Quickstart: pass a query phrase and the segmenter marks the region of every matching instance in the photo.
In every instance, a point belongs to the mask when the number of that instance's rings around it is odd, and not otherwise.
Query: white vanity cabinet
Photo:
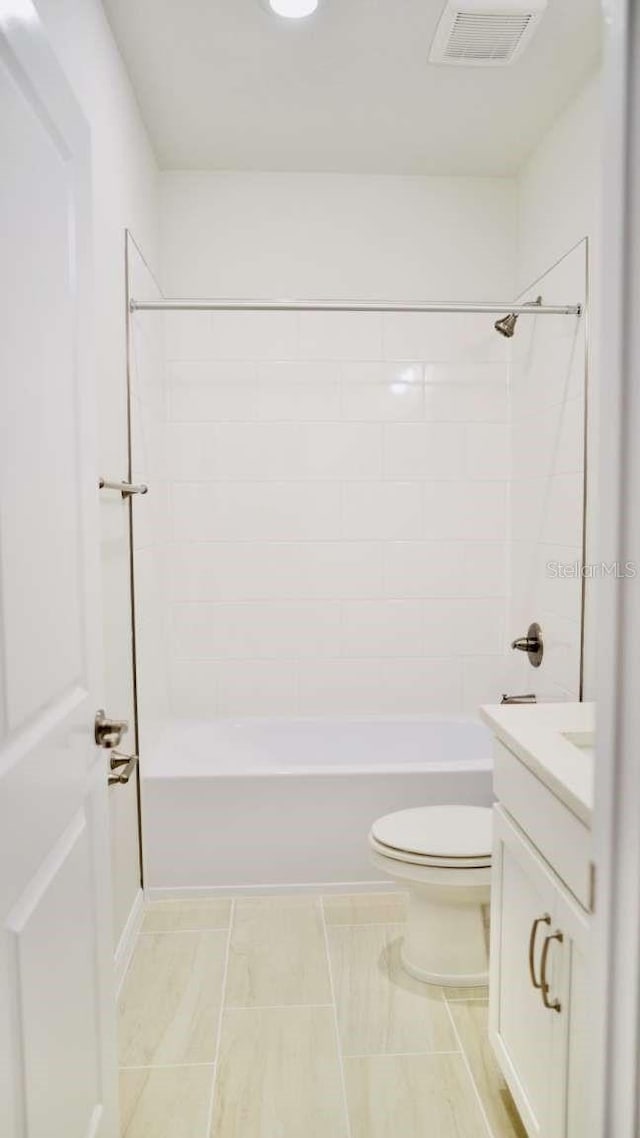
[[[530,1138],[583,1138],[588,1131],[588,1026],[590,1003],[587,976],[587,959],[593,886],[591,823],[593,809],[595,706],[587,703],[482,707],[481,714],[494,732],[494,845],[492,871],[490,990],[489,1030],[492,1047]]]
[[[508,812],[500,804],[494,808],[494,836],[490,1008],[490,1036],[496,1055],[530,1138],[582,1138],[587,1129],[583,1114],[585,1098],[585,1035],[588,1010],[585,977],[585,956],[589,917]]]

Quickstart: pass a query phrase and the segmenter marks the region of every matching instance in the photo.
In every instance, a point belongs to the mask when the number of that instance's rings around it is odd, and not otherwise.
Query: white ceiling
[[[436,66],[428,63],[429,46],[445,0],[322,0],[317,14],[304,21],[285,21],[266,10],[262,0],[103,0],[132,81],[160,163],[164,168],[512,175],[597,62],[600,37],[600,0],[549,0],[549,7],[529,47],[512,66],[488,69]]]

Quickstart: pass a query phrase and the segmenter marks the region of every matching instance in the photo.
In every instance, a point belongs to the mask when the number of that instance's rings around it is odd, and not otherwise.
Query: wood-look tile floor
[[[487,1036],[487,992],[483,989],[438,989],[412,980],[401,968],[398,956],[405,914],[405,897],[397,893],[352,895],[243,897],[233,901],[218,898],[150,903],[120,998],[121,1138],[337,1138],[524,1138],[524,1131],[492,1055]]]

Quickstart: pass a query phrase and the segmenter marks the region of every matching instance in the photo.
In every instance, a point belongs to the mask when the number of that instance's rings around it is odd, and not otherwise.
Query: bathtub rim
[[[296,716],[224,717],[208,720],[182,717],[170,720],[142,743],[140,771],[142,782],[160,780],[243,779],[247,778],[268,779],[276,778],[287,779],[308,778],[321,779],[430,772],[441,773],[448,771],[491,771],[493,767],[490,732],[478,718],[464,714],[447,715],[433,713],[428,715],[398,716],[363,715],[341,716]],[[378,724],[417,726],[440,725],[479,728],[478,736],[487,742],[487,753],[479,756],[428,762],[403,762],[341,763],[258,766],[247,765],[232,769],[216,768],[214,764],[165,770],[165,762],[148,756],[155,748],[167,747],[167,734],[179,730],[181,725],[190,726],[192,734],[200,728],[204,731],[217,725],[242,725],[279,727],[361,725],[370,727]],[[160,769],[154,769],[156,762]]]
[[[141,778],[143,782],[160,780],[164,781],[224,779],[281,779],[285,780],[302,778],[323,781],[336,778],[386,776],[391,774],[440,773],[450,772],[493,771],[493,758],[489,758],[434,762],[426,764],[412,764],[341,766],[313,767],[301,766],[295,769],[283,769],[275,767],[267,769],[247,767],[240,769],[236,772],[207,769],[192,771],[174,771],[146,772],[141,769]]]

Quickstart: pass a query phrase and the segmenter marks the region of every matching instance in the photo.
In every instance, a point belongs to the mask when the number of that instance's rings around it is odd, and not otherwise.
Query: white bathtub
[[[454,802],[483,805],[491,802],[491,748],[487,728],[468,719],[413,718],[409,719],[174,721],[163,731],[160,740],[143,748],[141,759],[146,888],[157,893],[188,889],[213,891],[274,888],[359,887],[376,879],[368,857],[367,835],[372,820],[385,813],[414,805]]]

